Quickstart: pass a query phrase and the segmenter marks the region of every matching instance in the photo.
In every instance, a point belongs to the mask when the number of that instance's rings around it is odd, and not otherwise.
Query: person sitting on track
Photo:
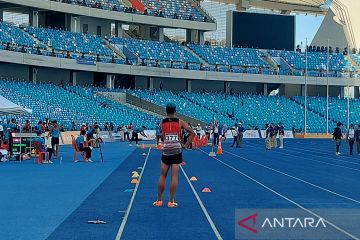
[[[94,126],[91,126],[86,132],[86,139],[87,141],[89,146],[94,147],[96,142],[94,135],[96,134],[96,130]]]
[[[53,149],[51,148],[46,148],[45,144],[45,140],[41,137],[42,133],[42,131],[37,131],[37,137],[36,137],[32,139],[32,143],[35,145],[36,144],[37,149],[36,149],[39,154],[43,154],[42,159],[43,159],[43,163],[54,163],[51,160],[52,155],[53,151]],[[49,153],[49,159],[47,160],[45,160],[45,151]],[[40,159],[40,156],[39,157]]]
[[[170,208],[177,207],[178,205],[174,199],[175,192],[178,184],[178,178],[179,164],[182,163],[182,147],[188,148],[196,135],[192,128],[185,122],[175,117],[176,105],[172,103],[166,104],[166,110],[167,116],[162,120],[161,125],[162,135],[164,140],[163,153],[161,159],[161,171],[160,176],[158,182],[158,189],[157,200],[153,204],[153,206],[158,207],[162,207],[162,195],[164,191],[167,174],[171,166],[170,199],[167,205]],[[181,145],[181,132],[183,128],[190,134],[185,145]]]
[[[89,147],[85,146],[85,139],[86,131],[84,130],[82,130],[80,134],[76,139],[76,144],[80,152],[85,152],[85,161],[88,162],[92,162],[91,158],[92,148],[93,147]]]

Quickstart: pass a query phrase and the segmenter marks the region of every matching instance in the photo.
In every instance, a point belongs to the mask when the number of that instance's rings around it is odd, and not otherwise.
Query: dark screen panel
[[[294,50],[295,44],[295,16],[290,16],[267,14],[240,12],[233,12],[233,27],[232,42],[234,47],[256,48],[265,49],[290,50]]]

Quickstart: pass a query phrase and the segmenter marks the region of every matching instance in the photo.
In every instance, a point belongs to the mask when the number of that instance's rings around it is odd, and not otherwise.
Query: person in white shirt
[[[353,123],[352,125],[351,123],[347,132],[346,137],[346,138],[349,143],[350,153],[350,155],[353,155],[353,147],[355,140],[355,131]]]
[[[231,146],[232,147],[234,147],[235,143],[237,148],[238,144],[238,124],[236,123],[234,128],[231,129],[231,131],[233,138],[233,142]]]
[[[54,163],[51,161],[53,152],[53,150],[52,145],[53,147],[52,140],[52,136],[49,134],[47,134],[45,138],[45,146],[46,152],[50,153],[49,154],[49,156],[48,160],[45,160],[42,162],[47,163],[52,163],[50,164]]]
[[[218,146],[219,142],[219,128],[218,124],[214,124],[213,129],[213,146]]]
[[[201,139],[201,133],[202,129],[200,124],[198,124],[196,128],[196,133],[199,139],[200,137]]]

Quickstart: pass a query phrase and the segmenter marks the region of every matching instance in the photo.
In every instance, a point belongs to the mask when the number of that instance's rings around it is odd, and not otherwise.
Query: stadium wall
[[[134,78],[130,78],[126,81],[134,81],[132,85],[137,89],[160,89],[161,82],[162,84],[163,90],[178,91],[187,91],[188,86],[190,91],[204,91],[220,92],[231,91],[234,93],[245,93],[264,94],[264,87],[265,83],[237,82],[228,82],[222,81],[181,79],[165,78],[141,76],[135,76]],[[81,86],[92,86],[95,82],[95,77],[96,73],[88,71],[77,71],[71,70],[23,65],[8,63],[0,63],[0,77],[3,78],[15,79],[27,81],[34,81],[44,83],[51,82],[58,85],[65,84],[73,84],[74,72],[76,80],[74,84]],[[296,84],[279,84],[279,95],[288,97],[304,95],[304,85]],[[308,96],[326,96],[326,86],[308,85]],[[329,86],[329,95],[335,97],[344,95],[343,87],[339,86]],[[36,77],[33,76],[34,69],[36,69]],[[118,75],[122,77],[127,75]]]
[[[120,12],[111,11],[100,9],[92,8],[69,4],[47,0],[2,0],[2,2],[24,6],[33,9],[39,9],[52,11],[95,18],[112,20],[127,23],[132,23],[165,27],[174,28],[189,29],[193,29],[207,31],[216,31],[216,23],[206,22],[191,21],[185,20],[173,19],[150,16]]]

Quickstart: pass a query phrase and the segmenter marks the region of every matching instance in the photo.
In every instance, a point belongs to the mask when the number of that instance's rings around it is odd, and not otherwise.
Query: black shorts
[[[51,142],[52,145],[58,145],[59,143],[59,138],[52,137]]]
[[[178,164],[182,163],[182,153],[178,153],[180,154],[172,155],[162,155],[161,160],[163,163],[167,165]]]

